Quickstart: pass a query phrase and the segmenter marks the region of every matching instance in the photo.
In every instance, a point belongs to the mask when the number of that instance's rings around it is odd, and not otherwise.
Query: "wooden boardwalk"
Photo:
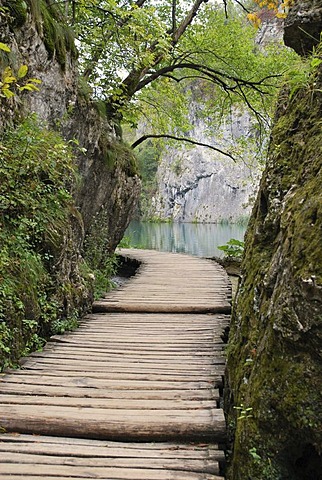
[[[131,480],[220,480],[220,465],[225,458],[218,445],[225,441],[225,419],[219,403],[225,364],[221,334],[228,325],[230,308],[228,279],[222,268],[212,262],[184,255],[138,250],[122,250],[124,256],[136,258],[142,262],[139,273],[119,289],[94,304],[94,313],[85,317],[77,331],[52,338],[43,351],[32,354],[24,363],[22,369],[2,375],[0,386],[0,428],[5,432],[0,437],[0,479],[82,479],[87,478]]]

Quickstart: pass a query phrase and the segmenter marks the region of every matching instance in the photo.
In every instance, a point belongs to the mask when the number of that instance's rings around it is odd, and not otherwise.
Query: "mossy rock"
[[[4,5],[9,11],[11,19],[11,23],[14,27],[18,28],[23,26],[27,19],[28,7],[27,3],[23,0],[9,0],[11,1],[6,1],[5,0]]]
[[[63,69],[66,67],[67,56],[68,52],[72,58],[77,58],[78,55],[74,40],[73,30],[67,24],[60,4],[44,0],[10,0],[3,3],[7,7],[10,14],[12,27],[19,28],[24,25],[28,17],[29,11],[36,25],[38,32],[42,36],[49,58],[56,58]]]
[[[226,405],[233,448],[232,457],[227,475],[228,480],[309,480],[322,478],[322,464],[321,399],[322,383],[320,350],[322,339],[322,245],[322,202],[321,198],[322,178],[322,136],[321,129],[322,115],[322,71],[320,66],[312,83],[299,90],[294,97],[280,107],[272,134],[267,164],[261,183],[259,192],[246,235],[244,258],[242,264],[242,279],[233,315],[228,350],[228,387],[226,391]],[[252,409],[252,417],[239,420],[235,407],[242,404]]]

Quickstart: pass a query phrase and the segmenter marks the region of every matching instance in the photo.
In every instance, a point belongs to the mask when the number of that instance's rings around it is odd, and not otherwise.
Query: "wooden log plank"
[[[136,441],[182,439],[216,440],[220,442],[225,440],[225,420],[222,410],[216,409],[206,411],[192,411],[190,415],[179,411],[172,411],[168,413],[161,411],[154,412],[151,416],[145,412],[138,416],[135,411],[124,411],[118,416],[117,411],[88,408],[75,409],[70,407],[48,407],[37,406],[36,411],[34,406],[26,405],[22,406],[16,405],[2,405],[0,419],[0,424],[7,432],[14,432],[33,433],[47,435],[65,435],[74,437],[105,438],[121,441]]]
[[[23,364],[23,369],[28,367],[35,366],[42,364],[54,365],[59,364],[74,366],[79,365],[85,368],[108,368],[114,365],[125,365],[140,366],[138,365],[152,366],[159,365],[164,368],[175,369],[182,369],[187,370],[187,365],[191,366],[191,370],[200,366],[200,371],[208,369],[214,368],[218,365],[225,365],[225,358],[221,355],[217,355],[212,358],[206,357],[190,358],[188,362],[181,357],[173,358],[166,358],[160,359],[157,355],[155,358],[147,357],[133,357],[115,356],[109,357],[108,355],[103,359],[94,360],[95,358],[83,360],[69,359],[65,362],[58,358],[47,358],[46,355],[37,359],[28,358]],[[65,352],[61,352],[62,357]]]
[[[180,390],[176,389],[168,390],[159,390],[155,389],[151,390],[111,390],[81,387],[73,388],[69,387],[69,388],[58,386],[36,385],[34,386],[17,384],[11,383],[13,384],[5,384],[1,385],[1,393],[15,394],[52,396],[71,397],[99,398],[130,399],[128,398],[138,399],[157,400],[166,399],[203,400],[201,399],[212,400],[214,397],[212,389],[196,390]]]
[[[115,372],[110,370],[95,372],[78,370],[80,371],[67,371],[62,368],[61,370],[56,368],[53,370],[41,370],[41,369],[26,371],[28,370],[17,371],[14,377],[18,377],[27,373],[29,377],[38,377],[39,375],[43,375],[52,377],[77,378],[80,374],[82,378],[85,378],[97,379],[106,380],[123,380],[154,381],[166,381],[170,380],[174,382],[195,381],[213,382],[213,376],[209,374],[195,373],[197,374],[181,373],[159,373],[142,372],[140,368],[139,374],[134,367],[132,372],[125,373],[121,372]]]
[[[107,480],[223,480],[223,478],[216,475],[202,473],[162,470],[158,471],[137,469],[115,469],[107,471],[105,468],[102,472],[81,468],[71,467],[60,467],[56,466],[52,469],[52,473],[48,476],[48,466],[34,466],[18,465],[4,464],[0,463],[0,471],[3,472],[0,476],[1,480],[11,480],[15,479],[34,480],[72,480],[82,480],[92,478]]]
[[[159,363],[145,360],[130,362],[126,359],[122,362],[119,360],[110,360],[103,362],[101,358],[98,362],[88,360],[78,361],[77,357],[68,359],[65,363],[58,358],[48,358],[44,357],[34,361],[29,361],[24,363],[20,370],[11,371],[6,369],[6,373],[13,373],[29,371],[35,369],[52,371],[54,368],[58,371],[62,370],[65,372],[80,371],[85,373],[92,372],[94,376],[101,372],[113,370],[115,372],[126,373],[138,370],[143,373],[158,373],[176,376],[190,371],[192,376],[205,374],[214,375],[222,374],[225,367],[225,358],[217,359],[217,363],[206,363],[200,362],[199,369],[197,364],[186,366],[188,364],[176,362],[175,364],[167,362],[165,363]]]
[[[22,442],[33,443],[48,443],[58,445],[56,444],[87,446],[95,446],[101,448],[121,448],[127,450],[142,450],[145,452],[146,450],[169,451],[182,451],[205,452],[212,452],[212,450],[218,450],[218,444],[212,443],[196,443],[190,442],[186,443],[170,442],[149,442],[131,443],[96,440],[85,438],[59,437],[47,436],[43,435],[39,436],[30,435],[18,433],[8,433],[4,434],[0,434],[0,442],[9,442],[18,443]]]
[[[69,438],[63,437],[54,437],[19,435],[14,436],[8,434],[4,435],[0,435],[0,452],[31,453],[41,455],[70,456],[75,457],[88,458],[102,457],[109,458],[125,458],[130,459],[134,458],[155,459],[179,459],[200,460],[204,459],[220,461],[224,461],[224,455],[223,451],[218,449],[218,445],[210,444],[202,447],[198,444],[162,443],[149,443],[131,444]]]
[[[75,422],[91,421],[95,419],[115,424],[119,416],[122,416],[122,424],[128,419],[133,422],[145,424],[159,425],[161,417],[167,421],[175,425],[182,419],[192,425],[197,425],[212,417],[212,420],[216,420],[220,423],[223,418],[223,411],[214,407],[201,409],[179,410],[174,409],[164,410],[147,410],[143,412],[140,410],[122,408],[120,413],[120,409],[111,409],[107,404],[105,408],[85,407],[80,408],[76,406],[64,405],[63,406],[49,405],[46,412],[46,406],[40,404],[35,413],[34,409],[34,405],[20,403],[12,404],[3,404],[0,418],[2,422],[7,422],[5,415],[12,415],[14,414],[21,415],[25,414],[32,421],[37,421],[37,412],[43,414],[45,418],[52,418],[55,414],[61,418],[66,418],[70,417]],[[82,412],[78,421],[77,417],[77,412]]]
[[[98,378],[93,379],[89,377],[78,376],[72,377],[64,377],[40,375],[37,376],[25,374],[23,375],[6,375],[0,382],[0,391],[2,388],[3,383],[10,384],[43,385],[49,386],[84,387],[100,389],[123,390],[154,390],[170,390],[174,389],[181,390],[199,390],[212,388],[215,382],[215,379],[211,381],[200,381],[196,382],[190,381],[178,381],[178,382],[166,380],[166,381],[122,380],[115,379],[111,380]]]
[[[215,360],[215,352],[191,352],[189,355],[189,352],[180,352],[176,354],[172,352],[167,353],[165,352],[136,352],[121,351],[119,352],[111,352],[106,349],[106,345],[104,343],[98,344],[95,342],[90,342],[86,343],[83,341],[80,345],[84,348],[94,346],[94,345],[100,346],[107,351],[105,351],[106,357],[110,357],[111,359],[120,358],[124,358],[128,357],[128,361],[130,359],[135,361],[135,359],[139,360],[143,358],[155,360],[159,359],[160,361],[167,360],[171,361],[171,363],[179,359],[183,362],[184,360],[187,364],[194,361],[198,363],[200,359],[206,359]],[[62,343],[66,344],[70,346],[74,345],[74,342],[70,340],[68,341],[62,340],[61,344]],[[224,346],[218,350],[219,355],[223,351]]]
[[[231,307],[229,304],[225,305],[215,305],[205,306],[204,304],[187,306],[186,305],[178,306],[176,302],[172,304],[168,303],[161,304],[157,303],[148,304],[145,302],[144,304],[138,303],[139,304],[130,303],[114,304],[102,301],[97,301],[93,303],[93,312],[140,312],[144,313],[155,312],[163,312],[167,313],[176,312],[191,314],[189,313],[219,313],[217,312],[227,313],[231,313]]]
[[[102,467],[108,472],[111,468],[144,469],[154,470],[165,469],[179,471],[192,471],[202,473],[208,473],[219,474],[219,466],[217,461],[213,459],[212,460],[206,459],[199,460],[183,459],[161,459],[155,458],[151,463],[151,459],[137,458],[133,458],[129,459],[125,458],[97,457],[93,458],[89,457],[83,457],[60,455],[43,454],[39,455],[30,453],[29,454],[18,452],[6,452],[5,463],[12,463],[19,462],[19,464],[46,465],[54,466],[59,465],[90,468],[95,467],[95,470]]]
[[[201,409],[206,410],[213,409],[216,405],[216,401],[219,400],[219,393],[218,389],[211,400],[190,400],[178,399],[162,399],[158,400],[154,399],[135,399],[129,398],[121,399],[92,398],[74,397],[76,398],[66,397],[59,397],[20,395],[10,395],[0,394],[0,405],[8,404],[33,405],[37,405],[81,407],[109,409],[139,410],[147,410],[151,411],[158,410],[199,410]]]

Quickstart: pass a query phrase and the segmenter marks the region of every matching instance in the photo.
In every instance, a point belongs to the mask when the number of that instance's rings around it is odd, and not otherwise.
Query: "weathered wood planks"
[[[36,352],[22,362],[21,370],[0,375],[0,427],[7,432],[21,432],[13,435],[7,434],[0,435],[0,478],[49,479],[86,478],[146,480],[214,480],[219,479],[220,465],[224,458],[216,443],[225,441],[225,421],[223,412],[218,406],[225,365],[222,334],[229,323],[229,316],[222,313],[230,310],[228,284],[224,272],[211,263],[181,255],[163,254],[156,252],[122,252],[145,262],[139,273],[120,290],[109,295],[101,302],[110,304],[107,309],[96,304],[95,309],[105,311],[85,316],[76,332],[53,337],[42,352]],[[126,304],[127,313],[120,313]],[[177,282],[185,284],[176,289]],[[190,279],[184,283],[180,278]]]
[[[15,435],[0,435],[0,476],[2,480],[6,478],[22,478],[30,480],[36,478],[56,478],[61,480],[65,478],[85,478],[116,479],[165,480],[169,479],[186,480],[218,480],[219,462],[224,460],[223,454],[216,444],[205,444],[201,445],[169,443],[120,443],[80,439],[25,435]]]
[[[140,269],[140,275],[136,275],[132,280],[130,285],[126,285],[108,294],[105,298],[93,303],[94,312],[110,311],[129,312],[141,312],[150,313],[154,312],[173,313],[230,313],[231,308],[230,301],[230,289],[227,275],[221,266],[211,261],[182,254],[174,254],[163,252],[156,252],[145,250],[131,250],[123,249],[119,252],[125,257],[134,258],[142,262]]]

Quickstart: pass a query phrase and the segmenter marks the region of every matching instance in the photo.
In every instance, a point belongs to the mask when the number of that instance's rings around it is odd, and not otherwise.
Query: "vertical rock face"
[[[248,478],[266,480],[318,480],[322,478],[321,392],[322,388],[321,350],[322,338],[322,192],[322,138],[320,125],[322,120],[322,70],[320,65],[312,75],[311,80],[290,99],[287,89],[282,92],[272,134],[268,159],[246,237],[246,248],[243,264],[243,275],[234,312],[228,351],[228,368],[227,409],[233,444],[233,454],[228,476],[229,480],[244,480]],[[296,2],[295,13],[305,4],[311,8],[319,2]],[[299,52],[303,45],[300,40],[296,48]],[[292,33],[286,30],[286,37]]]
[[[35,112],[44,123],[61,131],[67,140],[78,140],[81,148],[85,149],[85,153],[78,152],[78,164],[81,181],[76,194],[76,202],[81,212],[85,230],[85,234],[89,232],[95,217],[104,210],[109,212],[108,218],[109,230],[107,244],[110,251],[117,245],[131,217],[139,192],[139,179],[136,173],[134,156],[122,143],[121,138],[116,134],[117,127],[99,108],[81,93],[76,62],[77,53],[72,38],[59,50],[58,46],[52,44],[40,11],[36,14],[33,10],[33,2],[27,3],[17,0],[10,2],[0,0],[0,6],[8,8],[12,16],[12,22],[1,24],[2,39],[11,47],[10,62],[15,70],[22,64],[28,65],[30,76],[41,80],[40,91],[24,95],[22,106],[20,100],[12,100],[10,107],[5,100],[0,107],[5,119],[22,109],[26,112]]]
[[[250,169],[243,163],[237,164],[227,157],[204,147],[195,147],[190,149],[180,150],[169,148],[163,156],[157,174],[157,192],[153,198],[149,216],[183,222],[218,222],[224,219],[234,222],[250,213],[250,199],[254,194],[258,180],[252,177]],[[207,137],[205,133],[207,127],[204,121],[194,118],[194,105],[191,110],[194,127],[190,134],[192,138],[202,143],[216,145],[216,139]],[[249,117],[245,114],[235,116],[233,128],[235,136],[248,135],[251,127]],[[225,138],[231,127],[222,127],[219,136]],[[227,150],[232,146],[229,142],[224,140]]]

